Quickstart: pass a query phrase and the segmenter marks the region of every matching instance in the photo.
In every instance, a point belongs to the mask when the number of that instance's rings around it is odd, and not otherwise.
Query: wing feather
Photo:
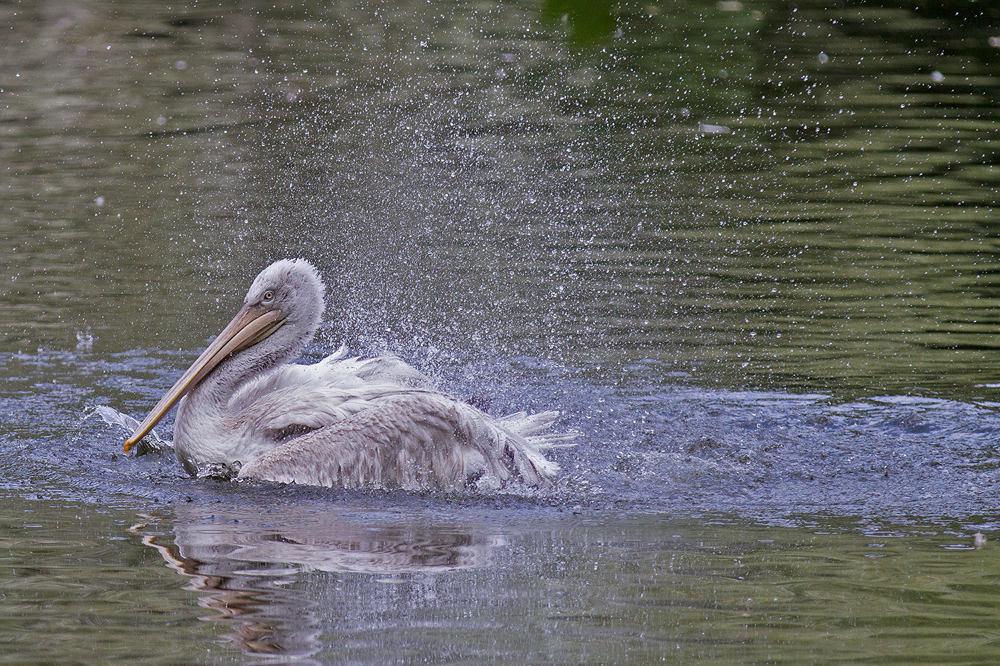
[[[362,360],[356,357],[348,358],[346,347],[341,347],[337,352],[312,365],[283,365],[261,376],[248,381],[229,399],[228,408],[233,411],[241,411],[276,392],[285,390],[320,389],[342,390],[365,389],[371,390],[386,386],[402,389],[432,390],[434,386],[430,379],[397,357],[385,356]]]
[[[516,477],[533,486],[551,484],[558,470],[556,463],[549,461],[523,436],[503,427],[475,408],[442,394],[428,393],[410,393],[387,398],[347,418],[292,440],[257,458],[242,468],[239,477],[331,487],[421,490],[457,490],[473,483],[480,487],[500,487]]]

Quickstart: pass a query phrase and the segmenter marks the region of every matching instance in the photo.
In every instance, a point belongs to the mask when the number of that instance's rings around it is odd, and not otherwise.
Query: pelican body
[[[515,480],[530,486],[545,486],[553,483],[559,468],[543,454],[575,434],[545,433],[559,413],[515,414],[499,419],[435,389],[430,379],[396,357],[350,358],[345,347],[315,365],[290,364],[313,337],[321,321],[325,288],[315,268],[303,259],[278,261],[261,272],[253,282],[240,311],[143,420],[124,445],[127,453],[177,404],[173,445],[180,463],[192,475],[235,473],[241,478],[332,487],[421,490],[462,488],[497,489]]]

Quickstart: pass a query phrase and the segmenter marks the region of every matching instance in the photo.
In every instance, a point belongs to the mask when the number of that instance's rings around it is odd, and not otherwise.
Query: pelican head
[[[225,366],[226,372],[217,372],[220,381],[225,380],[230,388],[252,374],[256,374],[281,364],[298,355],[317,331],[323,311],[324,286],[315,268],[305,259],[276,261],[257,276],[246,295],[243,306],[232,320],[158,403],[123,446],[128,453],[163,417],[182,397],[198,386],[216,369]],[[240,353],[252,348],[253,353]]]

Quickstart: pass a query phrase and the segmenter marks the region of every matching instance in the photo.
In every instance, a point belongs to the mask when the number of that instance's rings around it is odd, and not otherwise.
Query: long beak
[[[245,305],[219,335],[175,384],[161,399],[155,407],[147,416],[124,445],[125,452],[129,452],[169,411],[186,393],[192,389],[223,360],[231,354],[253,345],[269,336],[285,322],[285,316],[280,310],[269,310],[257,305]]]

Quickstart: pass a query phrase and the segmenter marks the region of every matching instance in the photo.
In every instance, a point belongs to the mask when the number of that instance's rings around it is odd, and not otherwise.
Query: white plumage
[[[127,452],[180,400],[174,428],[174,448],[181,463],[192,474],[238,472],[238,476],[287,483],[358,488],[455,490],[471,485],[483,490],[499,488],[516,479],[530,486],[547,486],[557,477],[558,465],[546,459],[543,452],[575,435],[546,433],[559,413],[515,414],[498,419],[435,389],[430,379],[395,357],[349,358],[345,347],[314,366],[288,364],[314,336],[322,315],[324,288],[314,267],[302,259],[277,261],[260,273],[250,288],[241,311],[157,405],[124,445]]]

